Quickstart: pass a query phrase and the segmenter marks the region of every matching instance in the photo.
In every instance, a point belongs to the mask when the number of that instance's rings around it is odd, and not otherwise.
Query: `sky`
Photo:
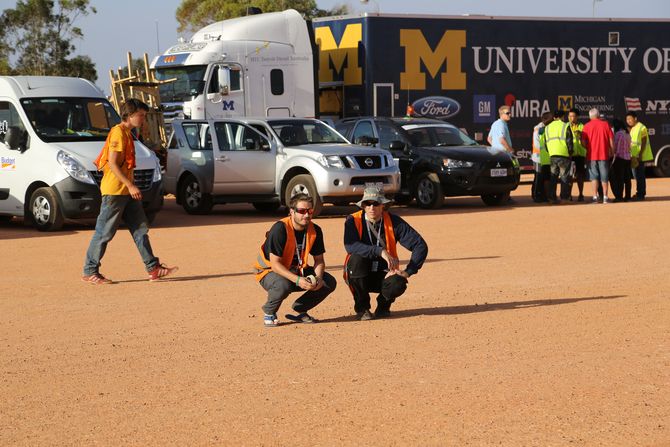
[[[126,51],[131,51],[136,58],[147,52],[150,60],[160,52],[177,43],[178,36],[175,12],[182,0],[92,0],[90,4],[97,9],[97,13],[79,18],[75,24],[83,30],[84,39],[75,41],[76,54],[87,55],[91,57],[98,71],[97,85],[109,93],[109,70],[126,65]],[[347,4],[353,13],[424,14],[453,15],[467,14],[546,17],[575,17],[588,18],[593,16],[595,4],[595,18],[661,18],[670,19],[670,0],[595,0],[562,0],[558,2],[531,0],[369,0],[365,3],[356,0],[317,0],[318,7],[328,9],[338,4]],[[0,0],[0,9],[14,7],[16,0]],[[182,36],[187,39],[191,36],[187,33]],[[250,6],[254,0],[249,0]]]

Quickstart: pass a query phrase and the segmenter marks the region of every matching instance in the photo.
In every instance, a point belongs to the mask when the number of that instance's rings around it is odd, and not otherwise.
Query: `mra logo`
[[[224,101],[222,102],[223,106],[223,110],[229,110],[234,111],[234,100],[230,100],[232,101]]]

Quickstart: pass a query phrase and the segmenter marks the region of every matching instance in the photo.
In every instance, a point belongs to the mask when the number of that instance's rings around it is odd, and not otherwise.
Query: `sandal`
[[[300,323],[313,324],[318,322],[319,320],[316,319],[309,315],[309,314],[305,312],[303,313],[299,313],[298,315],[288,314],[285,315],[285,318],[294,322]]]

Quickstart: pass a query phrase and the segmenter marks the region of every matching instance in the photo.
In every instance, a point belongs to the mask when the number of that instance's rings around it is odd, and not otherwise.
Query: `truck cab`
[[[88,80],[63,77],[18,76],[13,77],[0,76],[0,203],[0,217],[5,220],[14,216],[23,217],[41,231],[57,231],[66,219],[92,218],[98,216],[101,200],[99,185],[102,175],[95,167],[94,160],[100,152],[110,129],[120,122],[120,118],[101,91]],[[142,190],[144,207],[149,219],[162,207],[161,174],[157,156],[136,140],[136,168],[134,172],[135,184]]]
[[[176,118],[191,119],[210,119],[252,116],[315,116],[315,96],[314,57],[310,35],[311,29],[296,10],[254,15],[221,21],[207,26],[196,32],[190,40],[173,46],[152,61],[155,77],[163,84],[159,87],[166,121]]]
[[[382,149],[352,145],[336,131],[319,120],[306,118],[246,118],[242,119],[196,120],[173,120],[174,132],[169,144],[165,188],[168,193],[173,193],[186,212],[193,214],[208,214],[215,204],[242,202],[252,203],[259,210],[272,211],[288,203],[293,195],[302,192],[314,198],[315,213],[320,212],[323,203],[346,204],[360,199],[366,185],[371,183],[380,185],[390,194],[396,193],[400,187],[399,171],[390,153]]]

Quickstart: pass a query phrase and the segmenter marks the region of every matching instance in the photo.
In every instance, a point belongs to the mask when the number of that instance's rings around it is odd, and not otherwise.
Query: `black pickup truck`
[[[480,196],[485,204],[493,206],[507,203],[511,191],[516,189],[520,180],[519,162],[508,153],[480,145],[454,126],[439,120],[420,118],[357,117],[340,120],[336,124],[336,129],[348,139],[357,144],[376,146],[391,151],[401,171],[401,190],[396,196],[397,203],[409,203],[413,198],[421,208],[439,208],[443,203],[444,197],[465,196]]]

